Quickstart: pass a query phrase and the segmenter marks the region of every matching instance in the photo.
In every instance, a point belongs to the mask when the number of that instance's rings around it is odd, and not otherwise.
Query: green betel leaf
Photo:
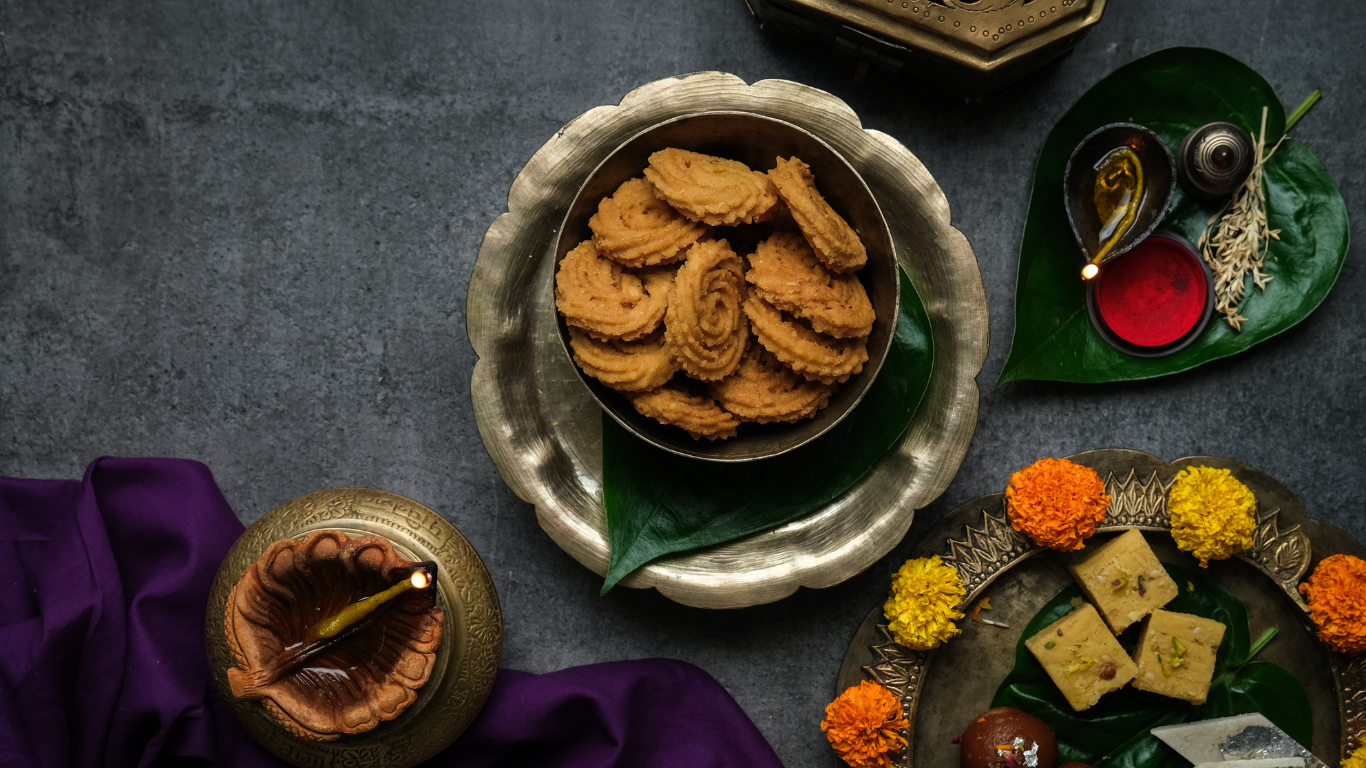
[[[805,446],[778,457],[739,465],[713,463],[680,457],[651,446],[630,434],[604,413],[603,420],[603,490],[611,558],[602,593],[632,571],[661,556],[723,543],[787,523],[824,505],[853,486],[900,437],[909,424],[927,388],[934,356],[929,318],[913,286],[903,272],[901,279],[900,313],[894,339],[877,379],[853,412],[823,436]]]
[[[1040,718],[1054,730],[1057,739],[1059,764],[1075,760],[1105,768],[1179,768],[1189,763],[1149,733],[1153,727],[1259,711],[1303,745],[1312,742],[1312,722],[1308,700],[1299,682],[1287,671],[1271,662],[1249,661],[1250,637],[1246,607],[1227,590],[1202,575],[1170,564],[1163,564],[1181,591],[1164,609],[1214,619],[1227,626],[1216,657],[1216,670],[1206,703],[1198,706],[1128,687],[1106,695],[1098,704],[1082,712],[1075,712],[1025,645],[1025,641],[1072,610],[1071,601],[1084,595],[1077,585],[1069,586],[1046,604],[1024,628],[1017,643],[1015,666],[995,693],[991,706],[1012,706]],[[1132,654],[1142,630],[1138,624],[1119,637],[1122,646]]]
[[[1063,175],[1070,154],[1087,134],[1106,123],[1134,122],[1152,129],[1174,150],[1188,131],[1215,120],[1237,123],[1257,136],[1263,106],[1268,107],[1267,146],[1271,147],[1284,131],[1286,113],[1270,85],[1259,74],[1229,56],[1205,48],[1174,48],[1157,52],[1120,68],[1088,91],[1062,118],[1047,137],[1038,159],[1020,253],[1016,293],[1016,325],[1010,354],[997,383],[1028,379],[1094,383],[1143,379],[1178,372],[1242,351],[1297,324],[1319,305],[1335,283],[1348,249],[1348,221],[1344,202],[1328,172],[1308,148],[1288,138],[1264,166],[1268,227],[1280,230],[1280,240],[1272,240],[1263,270],[1274,278],[1263,293],[1249,282],[1240,313],[1248,319],[1236,332],[1217,313],[1199,339],[1184,350],[1163,358],[1138,358],[1125,355],[1106,344],[1089,320],[1080,269],[1084,260],[1069,227],[1063,199]],[[1177,187],[1169,214],[1161,226],[1195,242],[1221,204],[1200,202]]]

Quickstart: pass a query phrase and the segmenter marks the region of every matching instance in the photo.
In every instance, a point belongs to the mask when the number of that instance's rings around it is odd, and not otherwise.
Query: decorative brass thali
[[[832,503],[793,523],[735,542],[654,562],[621,580],[626,587],[654,587],[678,603],[711,608],[743,607],[780,599],[801,586],[816,588],[838,584],[880,559],[905,535],[916,512],[943,492],[957,471],[977,423],[978,393],[975,381],[989,346],[985,293],[975,256],[965,237],[951,225],[947,199],[919,160],[891,136],[862,127],[855,112],[831,94],[790,81],[770,80],[748,85],[729,73],[704,72],[652,82],[631,92],[618,105],[597,107],[570,122],[533,155],[509,189],[509,208],[486,232],[469,286],[465,315],[470,339],[478,358],[471,380],[471,394],[482,441],[505,481],[519,497],[534,505],[542,528],[567,552],[599,575],[607,572],[608,550],[601,484],[601,410],[560,345],[553,304],[554,252],[558,226],[584,178],[612,151],[645,128],[674,117],[711,111],[739,111],[775,117],[803,128],[833,147],[859,172],[887,216],[899,264],[911,279],[929,314],[934,342],[933,373],[921,407],[902,439],[854,488]]]
[[[839,671],[837,693],[867,678],[880,682],[900,698],[910,724],[910,747],[895,758],[898,767],[958,764],[958,747],[951,742],[975,716],[989,708],[992,697],[1014,663],[1019,632],[1048,600],[1073,581],[1066,568],[1069,555],[1042,549],[1009,525],[1001,494],[988,495],[962,505],[945,516],[918,544],[911,557],[938,556],[958,569],[966,590],[964,607],[989,594],[992,598],[991,620],[1011,625],[1009,630],[963,619],[962,634],[932,652],[917,652],[898,645],[888,636],[881,604],[868,615],[852,641]],[[1366,733],[1366,655],[1355,659],[1328,651],[1316,638],[1297,584],[1323,558],[1340,552],[1366,557],[1366,549],[1339,528],[1310,518],[1294,494],[1266,474],[1228,459],[1198,456],[1167,463],[1148,453],[1108,448],[1068,457],[1097,470],[1113,500],[1096,535],[1132,528],[1159,534],[1171,532],[1165,496],[1176,473],[1190,465],[1228,469],[1256,494],[1259,523],[1251,549],[1227,561],[1211,563],[1207,574],[1246,604],[1253,633],[1273,624],[1282,630],[1257,658],[1278,663],[1302,682],[1315,719],[1311,751],[1335,765]],[[1194,559],[1176,549],[1169,535],[1147,537],[1161,560],[1195,567]]]
[[[450,523],[427,507],[399,495],[371,489],[341,488],[315,492],[293,499],[272,510],[247,529],[225,557],[212,586],[205,617],[206,648],[215,682],[239,723],[268,751],[296,765],[407,768],[431,757],[455,740],[471,723],[484,704],[497,673],[502,647],[502,620],[499,602],[491,579],[478,554]],[[400,715],[369,732],[329,742],[309,741],[290,736],[257,701],[240,701],[229,694],[226,670],[235,664],[224,630],[224,614],[229,592],[247,569],[278,539],[295,538],[317,530],[340,530],[354,537],[374,534],[388,539],[405,560],[438,562],[438,603],[445,615],[443,636],[431,677],[419,691],[417,700]]]

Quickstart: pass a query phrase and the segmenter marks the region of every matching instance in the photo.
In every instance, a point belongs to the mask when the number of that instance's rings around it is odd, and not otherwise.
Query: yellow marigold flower
[[[1169,493],[1168,503],[1173,537],[1181,550],[1191,552],[1200,562],[1200,567],[1206,568],[1209,560],[1223,560],[1252,546],[1256,523],[1254,494],[1227,470],[1200,466],[1186,468],[1177,474]]]
[[[1364,737],[1358,742],[1362,745],[1349,755],[1347,759],[1341,764],[1341,768],[1366,768],[1366,737]]]
[[[858,685],[848,688],[826,707],[820,727],[841,759],[854,768],[890,768],[892,764],[888,754],[898,752],[907,745],[907,740],[896,731],[908,729],[909,724],[904,715],[900,701],[886,688],[874,682],[865,680]]]
[[[1102,520],[1111,501],[1099,476],[1093,469],[1062,459],[1044,458],[1012,474],[1005,496],[1012,526],[1017,531],[1025,532],[1037,545],[1064,551],[1081,550],[1087,538],[1094,534],[1097,523]]]
[[[884,607],[884,615],[890,622],[889,629],[897,643],[918,650],[928,650],[936,647],[960,632],[953,622],[965,616],[958,609],[966,592],[955,567],[943,563],[938,556],[908,560],[892,578],[892,592]]]
[[[1299,585],[1299,591],[1307,597],[1312,618],[1318,629],[1318,636],[1333,650],[1355,656],[1366,650],[1366,562],[1354,556],[1338,554],[1326,558],[1320,562],[1306,583]]]

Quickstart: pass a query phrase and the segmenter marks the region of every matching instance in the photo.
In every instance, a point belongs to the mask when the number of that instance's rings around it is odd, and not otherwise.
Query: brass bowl
[[[812,441],[839,423],[862,399],[878,373],[890,347],[899,310],[899,279],[892,239],[880,207],[857,171],[825,142],[791,123],[754,113],[731,111],[698,113],[665,120],[637,134],[606,157],[582,184],[560,227],[555,256],[556,265],[576,246],[593,235],[587,223],[603,198],[611,195],[622,183],[641,176],[652,152],[671,147],[737,160],[755,170],[766,171],[774,167],[778,158],[797,156],[810,166],[823,197],[857,230],[868,252],[868,262],[858,273],[877,316],[867,344],[868,358],[860,372],[841,385],[826,407],[810,418],[787,424],[743,424],[736,437],[724,440],[694,440],[683,430],[639,414],[624,396],[579,370],[580,377],[603,410],[634,435],[658,448],[682,456],[717,462],[746,462],[780,455]],[[563,351],[573,363],[568,326],[563,316],[556,314]],[[735,227],[716,230],[716,237],[727,237]],[[749,253],[730,238],[742,259]]]
[[[1171,200],[1176,178],[1174,161],[1167,147],[1155,133],[1139,124],[1115,123],[1103,126],[1089,134],[1075,149],[1069,159],[1064,175],[1064,196],[1069,223],[1086,261],[1090,261],[1101,246],[1099,234],[1103,225],[1094,204],[1094,189],[1097,163],[1113,150],[1126,146],[1136,153],[1143,168],[1144,186],[1139,212],[1129,228],[1100,263],[1105,263],[1119,257],[1150,234],[1164,218]]]

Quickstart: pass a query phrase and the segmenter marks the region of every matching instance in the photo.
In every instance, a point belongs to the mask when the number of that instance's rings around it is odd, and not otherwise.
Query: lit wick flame
[[[412,588],[417,589],[425,589],[430,583],[430,578],[425,570],[416,570],[409,579]]]
[[[1097,264],[1093,263],[1089,263],[1082,269],[1082,276],[1083,280],[1091,280],[1098,274],[1099,268]]]

